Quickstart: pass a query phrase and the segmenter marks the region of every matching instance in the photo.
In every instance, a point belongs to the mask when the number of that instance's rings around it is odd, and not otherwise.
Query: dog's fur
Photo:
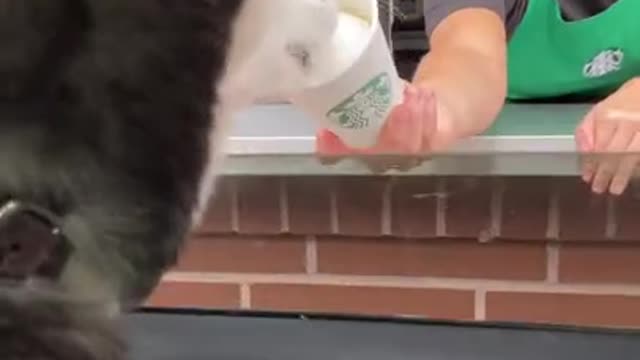
[[[336,2],[323,0],[0,0],[0,199],[13,198],[47,207],[63,219],[61,228],[75,249],[60,279],[33,278],[19,286],[0,286],[0,358],[7,360],[101,360],[125,358],[126,344],[117,334],[117,315],[142,303],[157,284],[164,272],[176,262],[184,237],[197,222],[215,186],[215,178],[222,159],[224,143],[234,113],[261,96],[285,94],[298,89],[312,64],[314,48],[328,39],[335,22]]]

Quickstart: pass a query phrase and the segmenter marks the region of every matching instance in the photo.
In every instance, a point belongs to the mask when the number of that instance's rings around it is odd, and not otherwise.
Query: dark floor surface
[[[410,321],[399,322],[321,318],[288,317],[273,315],[235,315],[215,313],[161,313],[151,312],[131,316],[128,320],[128,330],[133,342],[132,359],[139,360],[383,360],[551,360],[559,359],[604,360],[640,359],[640,333],[568,329],[518,327],[514,326],[457,324]]]

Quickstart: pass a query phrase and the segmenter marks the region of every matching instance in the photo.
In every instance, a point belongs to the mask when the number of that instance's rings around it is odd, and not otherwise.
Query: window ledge
[[[492,128],[485,133],[462,142],[445,154],[439,155],[406,172],[391,171],[387,174],[401,175],[577,175],[579,169],[573,134],[575,127],[589,108],[589,104],[508,104]],[[275,104],[256,105],[237,117],[227,150],[229,156],[223,171],[228,175],[369,175],[371,171],[367,167],[355,160],[345,160],[333,165],[324,165],[314,156],[314,124],[303,114],[288,104]]]

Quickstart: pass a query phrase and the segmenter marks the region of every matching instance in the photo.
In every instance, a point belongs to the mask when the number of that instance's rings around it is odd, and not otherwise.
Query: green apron
[[[568,95],[601,96],[614,90],[632,77],[640,75],[640,0],[620,0],[603,12],[591,17],[576,21],[564,21],[557,0],[529,0],[527,9],[521,22],[510,39],[508,47],[508,99],[517,100],[557,97]]]

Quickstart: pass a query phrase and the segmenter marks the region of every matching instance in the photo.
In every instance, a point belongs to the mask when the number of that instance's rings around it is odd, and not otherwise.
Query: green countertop
[[[589,110],[590,106],[585,104],[507,104],[503,111],[494,124],[484,135],[487,136],[572,136],[576,127]]]

